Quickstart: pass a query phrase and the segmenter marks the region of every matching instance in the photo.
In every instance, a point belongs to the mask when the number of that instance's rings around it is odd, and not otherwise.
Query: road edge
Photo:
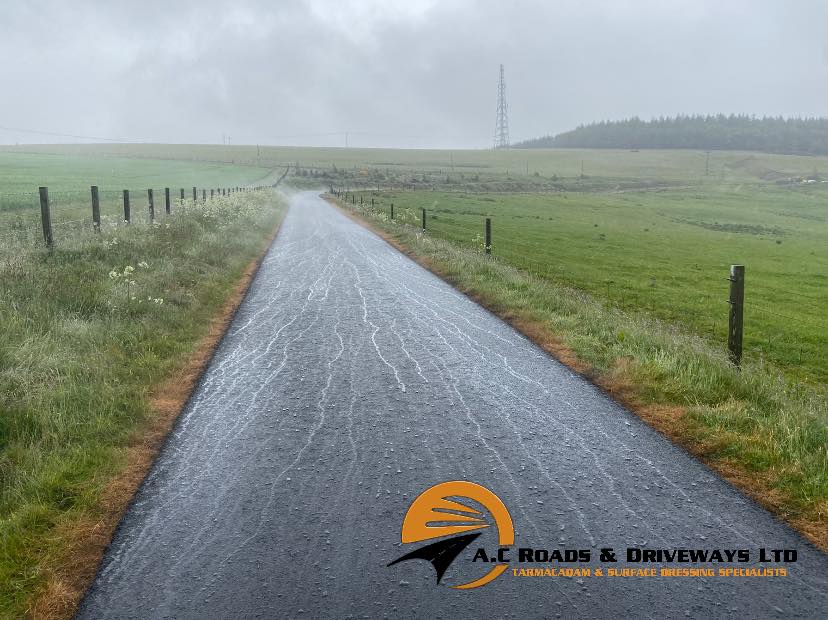
[[[150,398],[151,407],[154,414],[149,425],[135,435],[133,441],[126,449],[126,467],[107,483],[101,497],[102,518],[96,520],[76,520],[68,527],[59,527],[57,536],[63,535],[72,541],[67,547],[66,553],[55,562],[55,566],[47,569],[46,585],[40,595],[35,598],[26,615],[31,618],[72,618],[94,580],[103,557],[121,520],[155,461],[169,434],[194,392],[235,316],[263,262],[280,232],[289,208],[289,203],[283,210],[272,232],[268,237],[258,255],[246,267],[228,299],[211,321],[206,334],[197,344],[191,356],[179,371],[156,388]]]
[[[828,554],[828,534],[805,519],[789,518],[773,500],[772,491],[742,468],[733,463],[708,459],[700,446],[684,441],[674,423],[687,413],[687,407],[642,402],[634,393],[633,386],[618,384],[608,377],[603,376],[591,365],[581,359],[552,333],[540,324],[514,316],[508,312],[494,306],[473,291],[461,287],[424,256],[418,254],[395,239],[386,231],[339,204],[329,194],[322,194],[321,198],[351,220],[374,234],[413,261],[512,327],[558,361],[599,388],[609,397],[638,417],[655,430],[720,476],[745,496],[769,512],[778,520],[793,529],[806,541],[822,552]]]

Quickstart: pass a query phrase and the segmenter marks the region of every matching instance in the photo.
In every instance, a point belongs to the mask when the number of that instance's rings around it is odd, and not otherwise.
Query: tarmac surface
[[[824,617],[828,608],[828,558],[793,531],[581,377],[553,359],[520,334],[310,192],[293,195],[289,213],[217,353],[119,527],[77,616],[84,618],[409,617],[450,618],[619,617]],[[402,520],[415,497],[432,485],[451,480],[471,480],[497,493],[511,514],[516,536],[509,569],[490,584],[467,591],[450,587],[483,576],[490,566],[471,561],[478,548],[497,551],[496,528],[488,528],[458,556],[437,585],[435,567],[422,559],[387,565],[418,546],[400,543]],[[749,563],[630,563],[624,557],[626,548],[749,550]],[[786,577],[608,577],[609,568],[686,568],[786,568]],[[517,563],[517,548],[591,550],[590,563]],[[603,570],[602,577],[518,577],[511,569],[577,567]],[[756,563],[760,548],[797,550],[796,563]],[[618,563],[600,563],[600,548],[614,548]]]

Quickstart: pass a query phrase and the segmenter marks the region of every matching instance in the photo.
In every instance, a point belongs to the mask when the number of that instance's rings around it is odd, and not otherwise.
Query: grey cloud
[[[583,122],[634,115],[645,117],[681,113],[737,112],[816,116],[828,114],[828,45],[821,29],[828,19],[828,4],[814,0],[793,3],[780,0],[640,0],[487,2],[483,0],[384,2],[378,0],[308,1],[165,2],[5,1],[0,22],[0,122],[2,126],[83,135],[170,142],[219,142],[225,133],[238,143],[341,145],[347,130],[355,146],[487,147],[492,141],[498,63],[506,64],[512,138],[519,139],[565,130]],[[0,142],[55,141],[59,138],[0,129]]]

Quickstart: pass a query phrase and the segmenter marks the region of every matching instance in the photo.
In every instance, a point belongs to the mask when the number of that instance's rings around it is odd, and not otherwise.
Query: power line
[[[0,125],[0,130],[3,130],[13,132],[35,134],[40,135],[88,140],[96,140],[108,142],[123,143],[135,143],[136,141],[119,138],[112,138],[96,136],[85,136],[81,135],[46,131],[29,129],[8,127]]]

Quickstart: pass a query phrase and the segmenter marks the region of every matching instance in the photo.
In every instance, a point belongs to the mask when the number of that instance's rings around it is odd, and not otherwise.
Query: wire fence
[[[276,182],[269,185],[218,187],[161,187],[110,189],[91,185],[89,190],[63,190],[51,191],[46,186],[34,191],[0,193],[0,242],[3,246],[44,244],[50,248],[60,240],[84,232],[93,232],[125,225],[150,225],[163,214],[169,214],[184,204],[199,205],[220,197],[277,186],[284,180],[291,168],[287,168]]]
[[[450,242],[481,253],[486,253],[539,277],[577,289],[585,288],[598,296],[605,304],[626,311],[645,311],[660,319],[688,325],[696,332],[713,342],[726,342],[732,360],[739,366],[743,357],[762,362],[770,360],[799,374],[804,379],[828,384],[828,372],[825,361],[828,356],[828,300],[812,293],[789,290],[773,290],[760,281],[749,280],[744,302],[740,302],[734,312],[734,283],[727,273],[721,273],[721,294],[711,291],[708,284],[689,285],[681,280],[674,282],[662,277],[651,276],[649,284],[642,284],[642,277],[632,281],[619,271],[609,271],[605,280],[587,282],[573,273],[568,256],[553,257],[556,238],[532,226],[533,219],[498,218],[479,210],[434,208],[425,199],[421,207],[402,206],[386,200],[382,193],[372,189],[353,191],[332,187],[330,192],[349,207]],[[785,309],[795,307],[795,313]]]

